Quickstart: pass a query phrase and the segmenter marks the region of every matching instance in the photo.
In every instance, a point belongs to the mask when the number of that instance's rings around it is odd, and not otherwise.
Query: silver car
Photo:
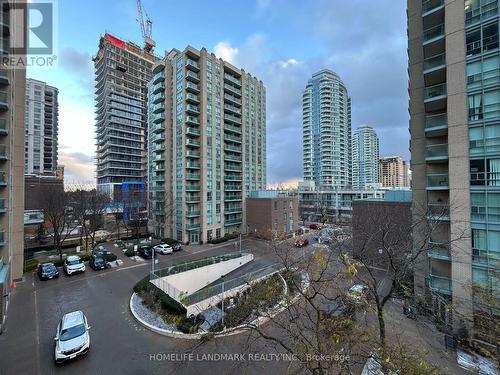
[[[87,353],[90,348],[90,340],[89,331],[90,327],[84,314],[82,311],[74,311],[64,315],[58,325],[56,335],[54,339],[55,343],[55,362],[60,363]]]

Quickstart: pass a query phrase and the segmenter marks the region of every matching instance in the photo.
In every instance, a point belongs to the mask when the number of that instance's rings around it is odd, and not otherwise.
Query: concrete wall
[[[241,257],[194,269],[153,280],[152,283],[157,286],[178,301],[182,298],[180,294],[189,295],[201,289],[219,279],[221,276],[226,275],[253,260],[254,258],[253,254],[246,254]]]

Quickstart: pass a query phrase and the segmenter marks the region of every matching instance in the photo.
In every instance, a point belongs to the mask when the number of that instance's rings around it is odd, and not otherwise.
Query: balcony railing
[[[448,188],[449,186],[449,181],[448,174],[430,174],[428,175],[427,176],[427,188]]]
[[[444,66],[446,63],[446,56],[443,52],[443,54],[436,55],[428,58],[424,60],[423,65],[423,70],[425,71],[430,70],[436,68],[440,66]]]
[[[198,136],[200,135],[200,131],[198,129],[190,127],[187,127],[186,130],[186,134]]]
[[[494,187],[500,186],[500,172],[477,172],[475,173],[471,173],[470,176],[470,182],[472,186],[496,186]]]
[[[424,29],[423,36],[423,41],[424,43],[440,37],[444,37],[445,28],[443,23],[438,25],[425,30]]]
[[[200,229],[200,224],[198,223],[190,223],[186,224],[186,226],[187,230],[193,230]]]
[[[440,113],[442,114],[428,115],[425,118],[425,130],[438,127],[446,127],[447,125],[447,113]]]
[[[427,216],[429,219],[436,220],[448,221],[450,212],[449,206],[448,204],[438,203],[429,203],[428,206]]]
[[[434,145],[430,145],[426,146],[426,159],[439,159],[448,158],[448,144],[436,144]]]
[[[433,291],[448,294],[450,294],[452,290],[452,284],[450,279],[445,277],[430,275],[429,278],[429,285],[430,287]]]
[[[443,5],[444,4],[444,0],[423,0],[422,3],[422,12],[423,14],[435,9]]]
[[[424,100],[428,100],[438,98],[444,96],[446,96],[447,92],[445,83],[441,83],[443,84],[439,84],[427,87],[424,90]]]
[[[195,102],[199,103],[199,97],[196,95],[189,93],[187,93],[186,96],[186,100],[191,100]]]
[[[445,260],[450,259],[450,249],[448,245],[434,242],[429,242],[429,248],[426,254],[430,257],[438,259],[443,259]]]

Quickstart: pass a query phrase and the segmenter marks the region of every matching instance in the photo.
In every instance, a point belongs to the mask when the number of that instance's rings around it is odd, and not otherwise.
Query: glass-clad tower
[[[163,237],[171,237],[183,242],[198,243],[222,237],[228,233],[246,233],[244,200],[249,191],[266,189],[266,94],[264,84],[255,77],[208,52],[204,49],[197,50],[189,46],[184,51],[172,50],[153,66],[153,77],[148,86],[149,100],[148,174],[149,194],[149,213],[151,230]]]
[[[379,138],[372,126],[364,125],[357,128],[353,133],[352,146],[353,170],[352,168],[353,182],[353,188],[358,189],[363,189],[370,184],[374,184],[379,182]]]
[[[408,9],[410,121],[413,202],[414,208],[427,207],[427,217],[439,222],[434,228],[428,251],[422,258],[420,267],[415,271],[415,290],[417,298],[427,301],[440,322],[457,330],[465,326],[474,341],[489,345],[498,345],[498,310],[488,305],[486,295],[499,297],[500,289],[499,273],[500,269],[500,74],[498,1],[484,0],[449,1],[437,0],[409,1]],[[420,241],[417,229],[413,240]]]
[[[335,72],[325,69],[314,74],[309,80],[303,93],[303,158],[304,180],[313,181],[319,186],[341,188],[350,186],[352,181],[351,166],[351,100],[344,84],[340,78]]]

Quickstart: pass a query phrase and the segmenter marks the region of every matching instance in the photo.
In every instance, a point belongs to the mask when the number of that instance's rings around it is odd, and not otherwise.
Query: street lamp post
[[[240,243],[239,244],[239,250],[241,254],[242,248],[242,235],[240,232],[239,238],[240,242],[239,240]]]
[[[224,330],[224,279],[225,275],[223,275],[221,276],[222,282],[222,326]]]

